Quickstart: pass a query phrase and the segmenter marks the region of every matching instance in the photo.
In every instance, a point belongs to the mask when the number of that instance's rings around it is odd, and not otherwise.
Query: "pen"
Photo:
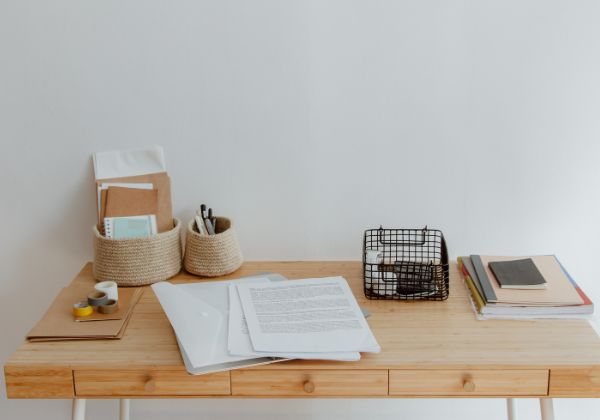
[[[213,215],[212,208],[209,208],[208,211],[208,218],[211,222],[214,230],[216,234],[216,217],[213,217]]]
[[[206,233],[202,232],[205,229],[200,229],[199,225],[199,230],[201,234],[205,234],[214,235],[215,233],[215,228],[216,218],[212,218],[212,208],[209,208],[207,213],[207,207],[205,204],[201,204],[199,212],[197,212],[198,216],[202,219],[202,224],[206,229]],[[197,222],[198,224],[198,219]]]
[[[214,235],[215,233],[215,231],[212,223],[210,219],[206,218],[204,221],[207,231],[209,235]]]
[[[195,222],[197,226],[198,231],[200,235],[204,235],[207,233],[205,227],[204,222],[203,222],[201,217],[197,214],[195,217]]]

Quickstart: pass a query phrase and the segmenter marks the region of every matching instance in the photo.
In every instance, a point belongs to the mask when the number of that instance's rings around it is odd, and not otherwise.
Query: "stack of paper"
[[[277,274],[238,280],[197,283],[178,285],[162,282],[152,286],[175,331],[185,365],[189,373],[200,374],[292,359],[314,359],[348,361],[360,360],[360,352],[379,352],[380,348],[369,327],[346,281],[339,277],[287,281]]]
[[[478,316],[483,319],[490,318],[507,318],[520,319],[543,318],[570,318],[591,315],[594,309],[593,303],[572,278],[560,263],[555,256],[549,255],[525,257],[508,257],[472,255],[468,257],[458,257],[458,263],[467,284],[471,292]],[[545,282],[545,287],[540,289],[503,287],[496,277],[491,265],[497,262],[519,261],[524,258],[530,259],[533,263]]]
[[[360,360],[360,352],[379,352],[380,348],[367,323],[345,279],[341,277],[287,281],[276,283],[259,283],[230,285],[230,292],[229,351],[233,354],[278,357],[296,359]]]

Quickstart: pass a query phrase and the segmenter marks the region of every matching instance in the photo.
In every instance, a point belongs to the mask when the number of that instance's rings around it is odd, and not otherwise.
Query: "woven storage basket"
[[[93,229],[94,235],[94,255],[93,274],[97,281],[113,280],[120,286],[137,286],[146,285],[165,280],[180,272],[182,255],[180,236],[180,228],[181,224],[179,220],[174,219],[174,229],[148,237],[127,239],[113,239],[102,236],[95,225]]]
[[[204,276],[213,277],[229,274],[236,270],[241,266],[243,259],[237,236],[230,219],[222,217],[217,217],[217,231],[215,235],[201,235],[193,229],[195,221],[193,220],[188,224],[184,262],[185,269],[192,274]]]

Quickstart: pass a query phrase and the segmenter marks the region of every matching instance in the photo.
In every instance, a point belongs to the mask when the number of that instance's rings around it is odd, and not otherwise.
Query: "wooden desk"
[[[372,314],[368,321],[382,349],[380,354],[366,354],[357,362],[293,361],[202,376],[191,376],[185,372],[173,331],[152,290],[146,287],[122,340],[22,344],[4,366],[8,398],[65,398],[74,400],[73,419],[83,419],[86,398],[122,398],[122,419],[128,418],[128,398],[218,397],[508,397],[509,418],[515,415],[512,397],[540,397],[544,420],[553,418],[551,397],[600,397],[600,340],[588,322],[579,320],[507,321],[477,321],[471,309],[466,288],[454,263],[450,270],[450,299],[442,302],[403,302],[366,300],[362,288],[362,265],[358,262],[247,262],[231,278],[268,271],[280,273],[290,278],[299,278],[341,275],[347,279],[359,303]],[[200,281],[197,277],[183,273],[174,278],[175,282]],[[89,262],[74,281],[79,281],[92,276]]]

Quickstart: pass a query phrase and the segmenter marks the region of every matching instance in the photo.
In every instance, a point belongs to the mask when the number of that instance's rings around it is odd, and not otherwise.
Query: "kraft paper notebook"
[[[583,300],[566,275],[555,257],[551,255],[524,257],[482,256],[472,255],[471,258],[480,281],[492,287],[496,299],[491,299],[486,295],[489,302],[503,303],[512,305],[541,306],[558,306],[581,305]],[[542,290],[524,290],[504,289],[498,284],[488,263],[495,261],[512,261],[520,258],[531,258],[547,283],[547,288]]]
[[[98,218],[98,225],[100,229],[103,220],[105,216],[106,202],[108,188],[113,187],[140,189],[148,190],[155,189],[151,183],[102,183],[97,189]]]
[[[104,217],[120,217],[129,216],[152,215],[157,215],[158,209],[158,190],[154,189],[149,190],[145,189],[139,189],[115,187],[109,187],[106,191],[106,201]]]
[[[171,198],[171,193],[170,178],[166,172],[158,173],[119,178],[99,179],[95,180],[97,189],[102,183],[118,182],[129,183],[151,183],[157,192],[157,204],[156,217],[159,232],[164,232],[173,229],[173,218]]]

